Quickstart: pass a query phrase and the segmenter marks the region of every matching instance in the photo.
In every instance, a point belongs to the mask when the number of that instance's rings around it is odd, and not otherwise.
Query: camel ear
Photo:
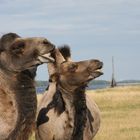
[[[49,63],[47,64],[48,68],[49,79],[53,82],[56,81],[58,81],[59,77],[59,70],[61,63],[65,62],[66,61],[60,52],[59,49],[55,49],[55,51],[51,54],[53,58],[54,57],[55,58],[55,62],[53,63]]]
[[[15,33],[9,33],[4,35],[3,35],[0,40],[0,50],[5,51],[3,50],[8,50],[9,48],[15,40],[16,39],[21,37],[19,36]]]
[[[67,62],[68,61],[72,61],[71,56],[71,51],[69,46],[68,45],[64,45],[64,46],[59,47],[59,50]]]
[[[10,49],[9,47],[10,52],[11,52],[16,55],[21,55],[24,51],[25,46],[25,42],[21,40],[19,40],[17,41],[11,45]]]
[[[58,66],[62,63],[66,61],[65,59],[60,52],[58,48],[57,50],[56,48],[55,53],[56,65]]]

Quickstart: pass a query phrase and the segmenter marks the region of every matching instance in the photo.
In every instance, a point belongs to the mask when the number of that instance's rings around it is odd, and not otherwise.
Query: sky
[[[10,32],[14,32],[18,34],[23,37],[45,37],[52,42],[57,46],[68,44],[71,48],[73,61],[77,61],[91,59],[98,59],[104,62],[104,66],[103,69],[104,75],[97,79],[107,80],[111,80],[112,70],[112,56],[114,57],[115,67],[115,77],[117,81],[134,79],[136,80],[140,80],[140,0],[0,0],[0,36],[6,33]],[[44,66],[39,66],[36,79],[39,80],[48,80],[47,65],[42,65]]]

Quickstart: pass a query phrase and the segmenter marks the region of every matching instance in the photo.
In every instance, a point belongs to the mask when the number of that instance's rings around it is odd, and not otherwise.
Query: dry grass
[[[93,91],[88,91],[87,94],[88,94],[95,100],[99,107],[101,112],[102,121],[101,122],[101,126],[99,131],[96,136],[94,140],[140,140],[140,86],[124,86],[126,87],[121,87],[111,88]],[[40,99],[41,97],[42,96],[37,97]],[[34,138],[30,139],[33,140],[34,140]]]
[[[140,140],[140,86],[129,86],[125,87],[117,87],[112,89],[108,89],[93,91],[88,91],[87,94],[90,94],[91,98],[93,98],[95,100],[99,107],[101,111],[102,120],[100,129],[98,133],[95,138],[95,140]]]

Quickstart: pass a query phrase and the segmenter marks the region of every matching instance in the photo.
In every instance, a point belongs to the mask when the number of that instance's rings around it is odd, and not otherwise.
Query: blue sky
[[[104,70],[103,68],[104,75],[98,79],[111,80],[111,59],[114,55],[115,63],[115,74],[117,80],[134,79],[140,79],[140,37],[140,0],[11,0],[0,0],[0,35],[10,32],[16,32],[21,36],[26,37],[37,36],[46,37],[56,45],[69,44],[71,47],[73,58],[76,61],[94,58],[102,60],[104,63]],[[42,80],[48,80],[47,72],[46,64],[38,68],[37,78],[35,79]]]

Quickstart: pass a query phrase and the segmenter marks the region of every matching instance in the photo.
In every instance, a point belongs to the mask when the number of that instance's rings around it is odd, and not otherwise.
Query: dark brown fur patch
[[[49,117],[47,116],[46,116],[50,109],[51,110],[53,107],[54,109],[58,115],[62,114],[65,110],[65,104],[63,99],[62,96],[61,92],[58,90],[57,90],[53,97],[53,99],[47,106],[47,107],[41,109],[39,112],[37,119],[37,127],[41,126],[40,125],[49,121]]]
[[[19,73],[21,74],[17,75],[17,82],[12,85],[16,95],[16,99],[18,110],[18,114],[19,114],[16,127],[15,128],[13,132],[9,135],[8,139],[13,140],[19,139],[22,140],[27,140],[32,130],[33,126],[34,123],[35,125],[35,119],[37,107],[37,101],[35,89],[33,80],[29,75],[28,77],[28,73]]]
[[[72,136],[72,139],[70,140],[83,140],[83,136],[84,130],[87,120],[87,110],[85,90],[85,86],[81,87],[80,87],[75,90],[74,97],[74,103],[75,111],[74,124],[74,128]]]
[[[71,51],[69,46],[68,45],[65,45],[60,47],[59,46],[59,50],[65,59],[67,60],[67,58],[71,57]]]
[[[89,109],[87,110],[88,112],[88,118],[90,126],[90,130],[93,134],[93,128],[92,123],[94,120],[94,119]]]
[[[9,33],[4,35],[3,35],[0,40],[0,49],[1,51],[5,50],[10,46],[11,46],[13,42],[15,39],[21,37],[15,33]]]

